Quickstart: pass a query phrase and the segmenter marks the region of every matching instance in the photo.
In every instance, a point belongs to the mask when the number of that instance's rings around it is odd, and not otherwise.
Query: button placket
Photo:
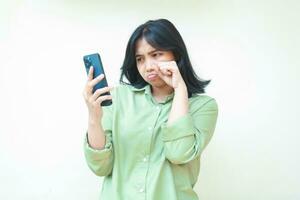
[[[149,161],[149,155],[145,155],[145,157],[141,160],[145,163]]]
[[[141,187],[139,190],[140,193],[143,193],[145,191],[144,188]]]

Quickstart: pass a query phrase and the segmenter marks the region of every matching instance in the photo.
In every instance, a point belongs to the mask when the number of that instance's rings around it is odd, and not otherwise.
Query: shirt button
[[[145,192],[144,191],[144,188],[140,188],[139,191],[141,193]]]
[[[148,130],[152,130],[152,127],[148,127]]]
[[[159,110],[161,108],[158,106],[156,106],[156,109]]]
[[[147,157],[144,157],[143,160],[143,162],[147,162],[148,158],[147,160]]]

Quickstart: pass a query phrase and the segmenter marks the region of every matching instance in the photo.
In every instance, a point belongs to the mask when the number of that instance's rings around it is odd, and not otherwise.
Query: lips
[[[151,74],[147,75],[147,78],[150,80],[156,79],[155,78],[159,75],[157,74]]]

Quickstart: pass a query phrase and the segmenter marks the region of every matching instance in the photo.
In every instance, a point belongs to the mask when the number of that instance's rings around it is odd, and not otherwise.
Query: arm
[[[177,64],[174,60],[169,62],[158,62],[159,69],[158,74],[169,86],[173,87],[175,93],[171,109],[167,123],[162,124],[161,131],[162,129],[162,139],[164,143],[164,151],[166,159],[175,164],[182,164],[187,163],[199,156],[212,137],[215,128],[218,112],[217,102],[213,99],[209,99],[205,102],[195,102],[197,108],[189,112],[188,95],[187,88],[178,68]]]
[[[84,140],[84,152],[85,158],[89,168],[98,176],[106,176],[111,174],[113,166],[113,155],[112,132],[112,106],[107,106],[102,108],[103,112],[103,116],[101,122],[102,123],[97,123],[93,125],[89,125],[87,133]],[[97,140],[99,141],[100,145],[97,146]],[[92,141],[96,145],[92,146]],[[101,143],[102,140],[102,145]]]
[[[188,94],[187,89],[185,84],[181,84],[181,85],[174,89],[174,97],[171,110],[169,116],[168,121],[168,125],[173,122],[177,119],[187,114],[188,112]]]
[[[173,104],[170,114],[168,122],[162,125],[162,138],[164,142],[164,149],[165,155],[168,160],[174,164],[182,164],[187,163],[195,158],[200,155],[206,146],[209,142],[214,132],[216,124],[218,113],[218,108],[216,100],[212,98],[207,101],[198,107],[190,113],[183,113],[180,115],[171,118],[172,113],[179,113],[181,110],[172,112],[173,108]],[[174,119],[171,122],[170,119]]]

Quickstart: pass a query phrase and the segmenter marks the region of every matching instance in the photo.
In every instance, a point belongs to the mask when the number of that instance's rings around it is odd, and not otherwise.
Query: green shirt
[[[198,178],[200,166],[200,155],[212,137],[216,124],[218,112],[218,107],[215,99],[206,95],[194,95],[189,98],[189,113],[179,118],[169,125],[167,125],[168,116],[171,108],[174,95],[174,92],[166,98],[164,102],[159,103],[153,98],[150,85],[147,85],[143,88],[137,89],[132,86],[123,84],[116,86],[112,92],[113,102],[111,106],[103,107],[103,116],[101,121],[106,137],[105,149],[97,150],[90,147],[86,135],[84,141],[84,150],[86,161],[90,169],[98,176],[105,176],[102,187],[101,200],[196,200],[199,198],[193,188]]]

